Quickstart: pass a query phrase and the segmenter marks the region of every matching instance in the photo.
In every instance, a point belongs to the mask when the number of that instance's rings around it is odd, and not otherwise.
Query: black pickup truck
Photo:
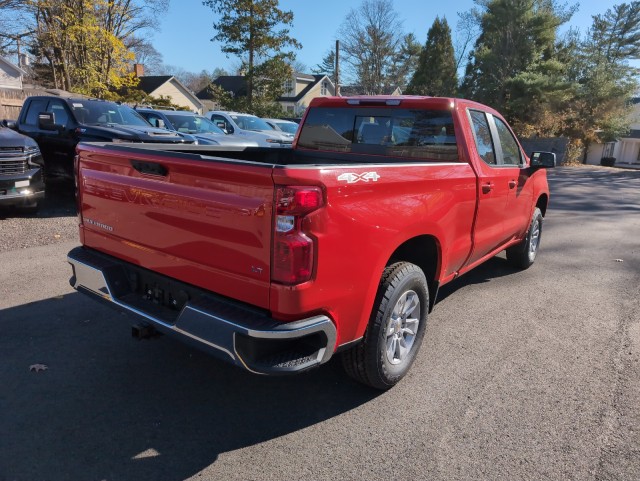
[[[17,207],[29,211],[36,211],[40,202],[44,197],[44,185],[41,167],[43,162],[39,148],[34,140],[11,130],[0,125],[0,207]]]
[[[155,128],[133,109],[119,103],[96,99],[49,96],[34,96],[26,99],[16,122],[4,121],[7,126],[34,139],[42,152],[46,178],[58,177],[73,179],[73,161],[77,144],[82,141],[89,142],[134,142],[180,144],[194,143],[194,139],[163,129]]]

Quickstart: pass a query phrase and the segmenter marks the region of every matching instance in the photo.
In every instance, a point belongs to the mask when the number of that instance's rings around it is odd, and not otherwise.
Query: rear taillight
[[[77,212],[78,220],[81,225],[82,223],[82,215],[80,193],[80,189],[79,166],[79,155],[77,152],[74,156],[74,177],[75,197]]]
[[[297,284],[308,281],[312,278],[315,250],[314,240],[302,231],[303,219],[312,212],[323,206],[322,190],[318,187],[300,186],[276,186],[274,237],[272,267],[272,281],[283,284],[290,285]]]

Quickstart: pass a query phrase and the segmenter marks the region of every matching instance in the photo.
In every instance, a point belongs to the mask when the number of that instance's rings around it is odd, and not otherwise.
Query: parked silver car
[[[296,122],[288,121],[290,120],[265,118],[264,120],[275,130],[284,132],[293,136],[295,136],[299,126]]]
[[[185,111],[169,110],[161,110],[145,108],[137,108],[138,113],[153,125],[157,127],[163,128],[194,137],[200,145],[218,145],[226,147],[258,147],[258,142],[248,139],[236,137],[228,135],[210,120],[206,117]]]
[[[210,111],[206,115],[219,127],[229,134],[258,142],[259,146],[264,147],[291,147],[293,142],[293,136],[282,132],[275,131],[262,119],[254,115],[236,112],[216,111]]]

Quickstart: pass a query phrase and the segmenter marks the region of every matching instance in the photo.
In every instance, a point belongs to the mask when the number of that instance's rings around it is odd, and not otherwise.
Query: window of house
[[[615,142],[609,142],[604,145],[603,153],[603,157],[613,157],[613,155],[615,147]]]
[[[325,81],[323,81],[321,85],[321,95],[325,96],[328,95],[328,83]]]
[[[292,79],[289,79],[285,81],[284,86],[284,90],[286,94],[293,95],[295,94],[294,88],[294,84]]]

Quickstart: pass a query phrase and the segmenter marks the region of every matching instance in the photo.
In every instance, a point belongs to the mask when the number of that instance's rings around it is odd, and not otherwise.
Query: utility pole
[[[335,94],[336,96],[340,96],[340,82],[339,59],[339,40],[336,40],[335,55]]]

